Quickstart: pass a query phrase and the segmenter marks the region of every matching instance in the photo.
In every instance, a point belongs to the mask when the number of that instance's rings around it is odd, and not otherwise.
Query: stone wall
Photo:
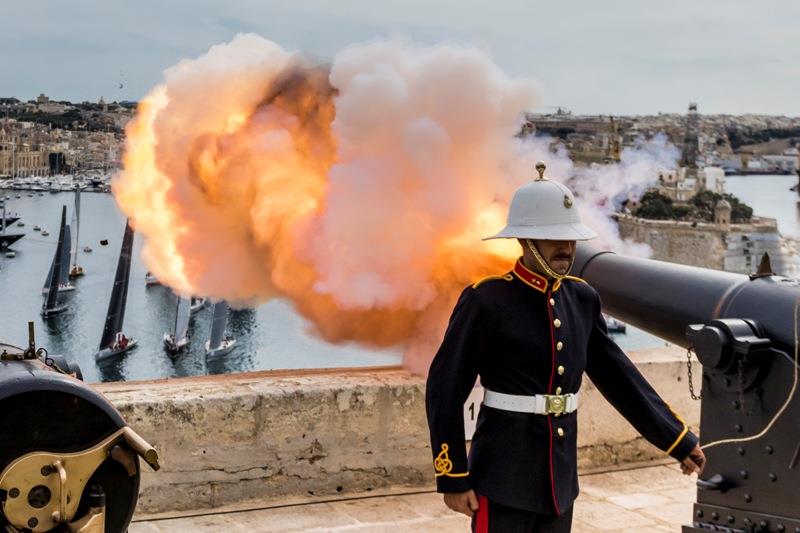
[[[744,274],[753,273],[757,268],[764,253],[769,253],[774,271],[781,274],[790,274],[780,235],[777,229],[777,222],[773,219],[754,217],[751,224],[732,224],[725,226],[715,224],[665,220],[651,220],[620,214],[615,216],[621,238],[648,244],[653,250],[653,259]]]
[[[154,474],[144,464],[138,511],[147,514],[229,506],[254,500],[315,499],[392,487],[416,487],[433,490],[434,484],[424,405],[424,379],[397,368],[381,368],[257,373],[94,385],[114,403],[132,426],[157,448],[162,458],[162,469]],[[583,470],[665,456],[642,439],[601,397],[587,379],[583,388],[579,416],[579,465]],[[695,427],[699,419],[699,404],[689,400],[681,349],[662,349],[633,352],[630,357],[667,401]]]

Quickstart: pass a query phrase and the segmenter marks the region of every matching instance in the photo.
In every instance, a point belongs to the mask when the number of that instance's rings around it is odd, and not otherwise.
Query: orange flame
[[[504,225],[505,202],[518,181],[503,179],[520,109],[533,105],[534,92],[527,84],[509,81],[480,52],[444,49],[400,50],[386,43],[349,50],[336,60],[331,71],[307,66],[302,59],[257,36],[247,35],[211,49],[207,55],[167,70],[166,81],[141,102],[136,119],[128,126],[124,168],[112,186],[119,205],[146,239],[142,257],[157,278],[181,293],[228,299],[235,306],[251,306],[276,296],[289,298],[322,337],[332,342],[352,340],[379,346],[403,344],[420,357],[406,362],[415,370],[424,369],[460,290],[485,275],[506,272],[519,249],[514,242],[481,243],[479,239]],[[436,95],[438,62],[451,68],[442,75],[460,85],[476,76],[484,85]],[[395,78],[383,75],[387,63],[395,65]],[[389,82],[404,85],[404,92],[386,86]],[[462,116],[471,109],[477,119]]]

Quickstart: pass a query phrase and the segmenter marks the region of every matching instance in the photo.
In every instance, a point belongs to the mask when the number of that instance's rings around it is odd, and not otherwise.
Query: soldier
[[[430,367],[427,385],[427,410],[437,487],[448,507],[472,517],[473,532],[569,532],[578,485],[576,447],[579,392],[584,370],[607,400],[650,442],[680,462],[684,474],[701,473],[706,460],[695,436],[680,417],[665,403],[608,335],[597,292],[581,279],[568,275],[574,258],[576,241],[594,238],[596,233],[581,223],[570,189],[544,177],[544,163],[535,165],[540,178],[519,188],[511,201],[507,226],[491,238],[517,238],[524,252],[510,272],[480,281],[462,291],[442,343]],[[486,390],[468,460],[465,445],[463,406],[478,376]]]

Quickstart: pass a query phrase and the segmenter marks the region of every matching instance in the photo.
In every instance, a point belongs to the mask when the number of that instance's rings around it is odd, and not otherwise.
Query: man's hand
[[[698,444],[682,462],[680,463],[683,474],[688,475],[695,473],[701,475],[704,469],[706,462],[706,457]]]
[[[460,493],[444,493],[444,503],[452,510],[464,514],[469,517],[472,517],[479,507],[477,498],[473,490]]]

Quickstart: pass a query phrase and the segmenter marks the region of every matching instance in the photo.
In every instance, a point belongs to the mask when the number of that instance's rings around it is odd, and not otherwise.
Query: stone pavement
[[[451,512],[443,504],[440,495],[430,492],[408,492],[396,494],[357,497],[325,502],[281,505],[275,504],[267,508],[221,512],[172,518],[144,519],[131,524],[130,533],[186,532],[191,533],[232,532],[326,532],[331,531],[356,532],[464,532],[469,530],[469,519]],[[607,532],[679,532],[681,525],[690,521],[695,493],[694,482],[696,478],[683,476],[676,463],[666,465],[649,466],[626,470],[580,475],[581,495],[576,503],[572,533]]]

